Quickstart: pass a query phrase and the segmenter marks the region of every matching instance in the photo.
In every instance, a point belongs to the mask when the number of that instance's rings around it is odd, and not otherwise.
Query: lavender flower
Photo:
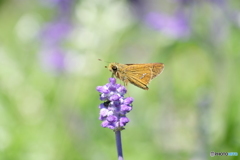
[[[42,61],[42,67],[46,69],[46,70],[50,70],[55,71],[58,73],[60,73],[64,71],[65,69],[66,64],[65,61],[65,56],[66,58],[65,52],[59,49],[55,48],[51,48],[48,50],[46,49],[41,52],[40,57]]]
[[[153,12],[146,15],[146,23],[151,27],[162,32],[163,33],[169,36],[177,38],[181,37],[185,37],[189,35],[190,31],[188,20],[185,15],[181,13],[177,13],[176,15],[170,16],[158,13],[155,13]]]
[[[52,8],[55,12],[55,15],[52,20],[44,25],[42,30],[40,34],[41,46],[41,50],[39,54],[41,65],[46,69],[54,72],[55,73],[62,73],[67,70],[66,67],[67,69],[66,61],[68,61],[67,56],[68,50],[63,47],[66,42],[68,37],[73,29],[73,26],[71,20],[72,13],[74,2],[75,1],[61,0],[51,0],[47,2],[43,1],[45,2],[42,3],[51,4]],[[45,5],[48,6],[50,5]]]
[[[123,130],[125,125],[129,122],[129,120],[126,116],[126,114],[132,110],[132,106],[133,98],[131,97],[124,98],[124,94],[125,95],[127,91],[125,87],[119,84],[116,84],[116,79],[114,78],[109,78],[109,83],[103,86],[99,86],[95,89],[102,94],[100,94],[100,100],[105,102],[99,105],[100,110],[100,114],[99,118],[102,122],[102,127],[107,128],[113,129],[114,131],[118,131]]]

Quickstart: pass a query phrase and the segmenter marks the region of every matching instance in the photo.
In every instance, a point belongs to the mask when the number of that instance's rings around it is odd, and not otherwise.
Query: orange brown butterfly
[[[114,77],[114,76],[122,81],[126,87],[128,83],[129,82],[134,85],[145,90],[147,90],[149,89],[147,85],[151,82],[150,81],[160,74],[164,69],[164,64],[162,63],[154,63],[134,64],[126,64],[114,63],[110,63],[107,68],[108,68],[111,73],[112,71],[112,77]]]

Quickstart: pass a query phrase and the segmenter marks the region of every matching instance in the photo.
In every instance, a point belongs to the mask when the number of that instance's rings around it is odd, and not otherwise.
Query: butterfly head
[[[110,63],[107,68],[108,68],[108,70],[114,74],[115,73],[118,71],[118,67],[116,63]]]

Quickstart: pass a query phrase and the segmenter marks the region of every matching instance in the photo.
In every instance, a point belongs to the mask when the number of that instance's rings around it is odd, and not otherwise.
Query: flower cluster
[[[100,116],[99,118],[102,122],[102,127],[107,128],[113,129],[115,131],[124,129],[124,127],[129,121],[129,120],[126,116],[126,114],[132,110],[132,106],[133,98],[131,97],[124,98],[124,94],[125,95],[127,91],[125,87],[119,84],[116,84],[116,79],[114,78],[109,78],[109,83],[103,86],[99,86],[95,89],[102,94],[100,96],[100,100],[105,102],[99,105],[100,111]]]

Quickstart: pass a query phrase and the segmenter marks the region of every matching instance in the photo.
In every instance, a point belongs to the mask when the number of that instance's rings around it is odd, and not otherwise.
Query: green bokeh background
[[[128,63],[140,63],[161,62],[165,64],[165,70],[160,76],[153,80],[149,86],[150,90],[144,91],[132,85],[128,85],[128,96],[134,97],[134,108],[128,115],[130,122],[122,133],[123,152],[126,160],[161,160],[170,159],[187,160],[226,159],[236,160],[240,157],[209,157],[210,151],[221,152],[240,152],[240,48],[240,28],[225,19],[220,26],[225,26],[224,33],[220,32],[214,35],[223,35],[224,38],[214,37],[209,29],[209,24],[214,22],[211,16],[222,10],[205,3],[195,8],[192,26],[194,32],[189,38],[177,39],[169,37],[136,21],[135,17],[131,13],[126,1],[120,1],[108,0],[104,1],[92,0],[75,1],[75,6],[71,16],[74,28],[64,45],[65,50],[71,50],[77,58],[74,62],[74,67],[63,73],[55,73],[42,66],[39,55],[41,48],[41,41],[37,38],[44,24],[52,20],[55,13],[55,8],[46,6],[38,1],[24,0],[2,0],[0,4],[0,160],[110,160],[117,159],[114,132],[100,126],[98,105],[100,105],[99,94],[96,90],[96,86],[104,85],[112,74],[104,67],[107,63],[98,61],[98,58],[111,62]],[[236,10],[239,1],[229,1],[231,7]]]

